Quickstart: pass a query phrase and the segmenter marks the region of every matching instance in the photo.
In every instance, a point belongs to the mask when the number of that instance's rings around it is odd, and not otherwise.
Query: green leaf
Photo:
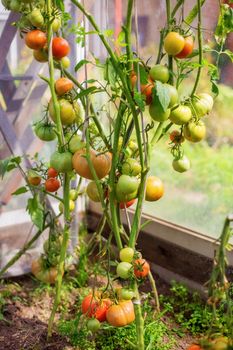
[[[221,8],[220,14],[215,32],[215,38],[218,44],[223,44],[225,41],[228,33],[232,32],[233,30],[233,9],[226,5],[222,5]]]
[[[22,187],[18,188],[14,193],[13,191],[12,195],[18,195],[28,192],[28,189],[25,187]]]
[[[114,33],[113,29],[107,29],[103,31],[104,36],[107,37],[111,37]]]
[[[78,95],[77,93],[76,99],[81,98],[87,95],[88,95],[94,91],[97,90],[97,87],[93,86],[88,88],[84,90],[82,90]]]
[[[39,200],[38,195],[36,195],[32,198],[30,198],[28,199],[27,208],[26,208],[29,213],[31,217],[31,219],[35,226],[37,226],[41,231],[43,230],[44,220],[44,212],[43,207]]]
[[[3,178],[7,172],[9,172],[14,169],[18,167],[18,166],[21,162],[21,160],[22,160],[20,156],[16,156],[18,157],[10,157],[3,160],[0,160],[0,176]]]
[[[157,96],[158,101],[161,106],[162,110],[165,112],[167,109],[169,105],[170,101],[169,91],[168,91],[167,87],[163,84],[161,82],[157,81],[156,84],[156,88],[153,88],[153,103],[154,101],[154,94],[156,98]]]
[[[7,158],[3,160],[0,160],[0,174],[2,178],[3,180],[3,178],[8,170],[7,171],[8,167],[8,166],[11,160],[10,158]]]
[[[105,64],[105,68],[104,77],[107,82],[108,80],[108,82],[112,88],[115,88],[117,79],[116,72],[114,68],[110,59],[107,59]]]
[[[227,49],[223,51],[222,54],[226,54],[231,60],[233,63],[233,52],[229,50],[227,50]]]
[[[91,62],[85,59],[83,59],[80,61],[79,62],[75,67],[75,70],[76,72],[84,65],[88,63],[89,63]]]
[[[187,17],[185,18],[184,23],[187,23],[185,24],[190,25],[196,17],[198,13],[198,7],[196,4],[189,13]],[[205,0],[201,0],[201,7],[205,2]]]

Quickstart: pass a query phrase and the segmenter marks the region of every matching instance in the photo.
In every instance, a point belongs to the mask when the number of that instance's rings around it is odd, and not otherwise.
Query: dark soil
[[[51,338],[47,341],[47,324],[52,305],[52,299],[47,289],[43,290],[36,294],[35,289],[40,285],[29,276],[19,278],[9,279],[5,285],[0,285],[0,294],[4,295],[6,303],[3,307],[4,320],[0,320],[0,350],[79,350],[70,345],[67,339],[61,336],[55,332]],[[188,334],[181,338],[177,337],[177,345],[172,350],[184,350],[195,340]],[[167,284],[157,278],[158,290],[164,294],[168,293],[169,287]],[[72,307],[77,297],[75,293],[69,297],[68,303],[71,305],[71,313],[68,317],[72,317]],[[100,285],[107,282],[102,277],[96,282]],[[9,296],[5,297],[6,291],[10,291]],[[92,284],[91,277],[89,283]],[[174,322],[174,327],[178,326]],[[60,315],[58,312],[57,320]],[[166,323],[166,318],[163,319]],[[168,323],[171,324],[171,319]]]

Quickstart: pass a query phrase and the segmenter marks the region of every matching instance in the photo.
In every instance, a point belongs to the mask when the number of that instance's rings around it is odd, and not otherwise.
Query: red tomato
[[[98,293],[93,294],[90,294],[83,299],[82,304],[82,313],[87,315],[89,317],[95,317],[98,321],[103,322],[106,320],[106,314],[108,309],[112,303],[110,299],[103,299],[101,300]]]
[[[147,84],[141,84],[140,89],[141,87],[141,92],[146,98],[146,104],[150,104],[152,101],[152,90],[154,86],[154,82],[149,78]]]
[[[47,179],[45,183],[45,187],[46,191],[51,192],[55,192],[59,189],[60,185],[60,181],[58,179],[54,178],[50,177],[52,178]]]
[[[194,345],[196,344],[190,346],[186,349],[189,350],[204,350],[198,345]]]
[[[176,55],[176,58],[182,59],[188,57],[193,51],[194,45],[194,41],[192,36],[189,36],[185,38],[185,42],[184,47],[182,51]]]
[[[61,37],[55,37],[52,42],[52,52],[55,59],[61,59],[69,54],[70,50],[70,47],[68,41]]]
[[[120,209],[124,209],[129,207],[133,205],[135,203],[136,199],[133,199],[127,202],[121,202],[119,205]]]
[[[134,261],[134,275],[138,278],[143,278],[147,276],[150,270],[150,266],[145,259],[138,259]]]
[[[49,178],[54,178],[58,176],[58,173],[54,168],[50,167],[47,172],[48,179]]]

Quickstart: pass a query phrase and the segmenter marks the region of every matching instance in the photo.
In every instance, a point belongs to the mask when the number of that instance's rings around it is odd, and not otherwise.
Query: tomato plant
[[[51,178],[53,177],[50,178],[45,181],[45,187],[46,191],[51,192],[55,192],[59,189],[61,185],[59,180],[55,178]]]
[[[37,50],[43,49],[47,42],[47,38],[46,33],[45,33],[40,30],[35,30],[28,32],[25,36],[25,42],[26,44],[30,49]]]
[[[61,37],[54,37],[52,43],[52,52],[55,59],[59,59],[59,60],[63,58],[68,55],[70,51],[70,47],[69,44],[66,39],[65,39]]]
[[[40,259],[36,260],[35,259],[32,263],[31,270],[33,275],[39,280],[45,283],[53,284],[56,282],[57,274],[57,268],[55,267],[45,268],[43,265],[43,261]]]
[[[191,54],[192,54],[194,46],[194,41],[192,36],[189,36],[184,39],[184,46],[181,52],[179,52],[176,56],[176,58],[182,59],[186,58]]]
[[[130,277],[132,266],[133,265],[128,262],[122,262],[118,263],[116,271],[117,272],[117,276],[123,279],[128,279]]]
[[[148,201],[156,201],[160,199],[163,196],[164,192],[164,187],[162,182],[158,177],[154,176],[149,176],[146,183],[146,190],[145,199]]]
[[[183,36],[176,32],[171,32],[169,33],[168,33],[164,40],[164,48],[168,55],[175,56],[180,53],[181,53],[184,48],[185,44],[185,40]]]
[[[54,178],[58,176],[58,171],[55,169],[51,167],[50,167],[47,172],[48,179],[49,178]]]
[[[55,89],[58,96],[61,96],[69,92],[74,86],[73,82],[70,79],[63,77],[56,80],[55,85]]]
[[[134,255],[134,249],[133,249],[129,247],[124,247],[126,248],[121,249],[119,255],[120,259],[122,262],[126,262],[131,263],[133,259]]]
[[[95,294],[90,294],[85,297],[82,302],[82,313],[91,318],[93,317],[97,319],[100,323],[106,320],[106,315],[107,311],[111,304],[111,303],[110,299],[101,299],[99,293],[93,293]]]

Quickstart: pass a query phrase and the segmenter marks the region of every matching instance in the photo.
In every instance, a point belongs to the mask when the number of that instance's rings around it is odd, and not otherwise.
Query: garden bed
[[[86,339],[86,344],[83,340],[84,347],[80,346],[78,338],[81,338],[72,329],[74,321],[79,311],[80,300],[87,291],[87,287],[77,288],[68,278],[63,288],[63,301],[56,319],[56,331],[48,342],[47,339],[47,324],[51,310],[53,298],[54,290],[51,286],[39,283],[29,275],[19,278],[8,279],[5,284],[1,285],[1,299],[2,319],[0,322],[0,349],[8,350],[32,350],[53,349],[59,350],[78,349],[82,350],[92,343],[98,338],[101,339],[100,343],[102,347],[90,347],[89,349],[108,349],[121,350],[130,349],[125,342],[125,347],[118,348],[110,345],[110,341],[106,336],[109,331],[104,325],[104,330],[99,331],[97,335],[83,334]],[[186,349],[188,345],[195,340],[189,333],[184,331],[175,321],[172,316],[165,315],[159,320],[157,320],[157,327],[154,328],[153,335],[158,338],[158,345],[163,344],[157,349]],[[128,327],[111,330],[114,334],[112,334],[112,340],[117,343],[117,339],[128,332],[132,334],[132,329]],[[169,286],[161,280],[158,280],[158,291],[164,295],[169,295],[170,291]],[[106,282],[104,277],[99,276],[97,285],[99,286]],[[149,290],[149,285],[146,284],[143,288],[145,292]],[[93,285],[93,279],[89,279],[89,285]],[[153,307],[153,300],[150,301]]]

